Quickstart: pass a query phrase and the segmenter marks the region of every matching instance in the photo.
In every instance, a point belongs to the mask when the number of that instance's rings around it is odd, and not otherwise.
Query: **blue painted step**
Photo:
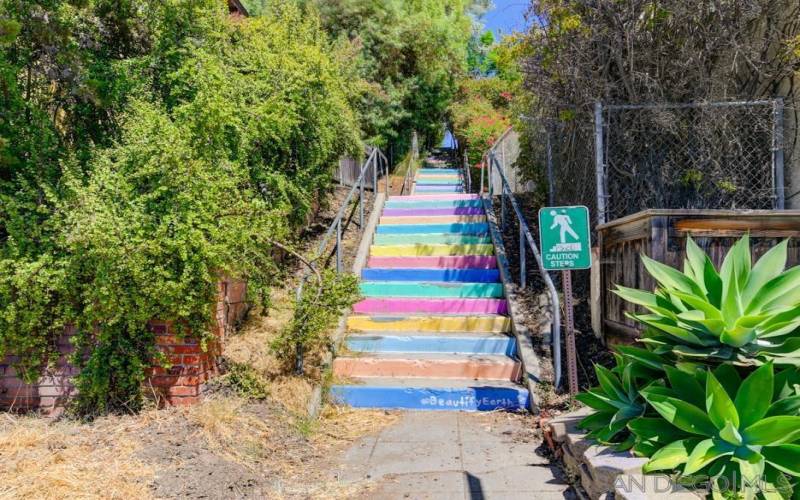
[[[350,351],[372,353],[379,352],[434,353],[455,353],[515,356],[516,351],[516,341],[513,337],[504,335],[477,335],[468,333],[447,335],[440,334],[434,335],[405,335],[399,333],[395,335],[351,334],[346,340],[346,346]]]
[[[461,383],[456,380],[444,381],[420,379],[390,379],[386,380],[362,379],[365,385],[336,385],[331,387],[330,394],[334,401],[359,408],[472,411],[513,410],[524,410],[528,408],[530,395],[527,390],[510,383],[485,385],[477,381],[465,381]]]
[[[495,269],[391,269],[367,268],[362,271],[362,280],[367,281],[412,281],[445,282],[490,283],[496,283],[500,281],[499,270]]]
[[[442,224],[407,224],[385,225],[379,225],[376,230],[379,234],[410,234],[433,233],[448,233],[471,234],[478,234],[480,235],[488,233],[488,224],[484,222],[480,223],[464,223]]]

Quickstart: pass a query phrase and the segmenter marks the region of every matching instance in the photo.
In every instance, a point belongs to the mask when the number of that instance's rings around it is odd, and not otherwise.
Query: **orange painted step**
[[[333,363],[334,374],[340,377],[393,377],[455,379],[498,380],[518,381],[521,373],[521,366],[518,361],[506,356],[496,355],[468,355],[460,354],[390,353],[377,353],[366,356],[352,357],[342,356],[335,359]]]

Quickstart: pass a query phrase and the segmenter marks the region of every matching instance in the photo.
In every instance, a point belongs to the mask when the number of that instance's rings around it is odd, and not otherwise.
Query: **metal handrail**
[[[373,196],[377,197],[378,179],[378,172],[380,168],[385,178],[387,195],[389,190],[389,177],[388,173],[389,163],[385,155],[376,147],[372,147],[367,159],[363,162],[359,175],[342,204],[336,216],[325,233],[310,264],[312,267],[324,254],[335,232],[336,241],[334,249],[336,253],[336,273],[341,273],[343,268],[342,255],[342,222],[354,196],[357,188],[359,192],[359,233],[363,233],[364,227],[364,200],[365,176],[371,167],[373,174]],[[304,286],[312,270],[307,267],[301,278],[296,291],[296,299],[298,303],[302,298]],[[298,346],[295,369],[299,373],[303,373],[303,357],[302,348]]]
[[[542,257],[537,245],[530,231],[526,220],[513,194],[502,167],[495,156],[494,152],[490,150],[484,157],[488,159],[481,171],[481,187],[480,196],[483,197],[484,191],[484,171],[488,171],[487,176],[489,201],[492,201],[493,193],[492,171],[496,168],[501,180],[501,224],[505,225],[505,198],[508,198],[518,221],[519,227],[520,271],[520,284],[523,289],[526,285],[526,269],[525,246],[526,242],[537,263],[541,275],[550,295],[552,320],[552,343],[554,366],[554,385],[557,390],[560,386],[561,380],[561,346],[560,342],[561,334],[560,304],[556,288],[548,273],[544,268]]]
[[[464,176],[466,183],[466,191],[471,194],[472,191],[471,182],[471,171],[468,159],[467,148],[464,148],[463,163]]]
[[[419,157],[419,152],[415,136],[412,140],[411,150],[409,154],[408,164],[401,188],[400,195],[405,195],[407,191],[412,190],[410,185],[413,180],[415,172],[415,166]]]

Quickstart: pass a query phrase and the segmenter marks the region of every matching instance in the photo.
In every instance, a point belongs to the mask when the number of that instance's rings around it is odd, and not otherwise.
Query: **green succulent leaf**
[[[742,434],[746,443],[750,445],[771,446],[775,446],[795,441],[800,439],[800,416],[789,416],[784,415],[765,418],[753,424],[745,429]]]
[[[737,370],[730,364],[722,364],[713,371],[713,374],[722,385],[731,398],[735,398],[741,384],[741,378]]]
[[[705,404],[705,391],[698,381],[696,377],[678,369],[670,366],[665,366],[665,370],[671,387],[680,398],[698,407],[703,407]]]
[[[621,383],[620,379],[612,372],[601,365],[595,364],[595,371],[601,387],[604,393],[610,397],[616,398],[617,400],[624,401],[628,400],[628,396]]]
[[[727,443],[711,439],[706,439],[697,444],[692,451],[686,461],[683,472],[687,475],[696,473],[709,464],[721,457],[726,456],[733,455],[735,447]]]
[[[670,470],[676,468],[687,461],[693,449],[695,449],[702,440],[698,438],[690,438],[676,441],[665,446],[655,453],[646,464],[642,468],[643,472],[648,473],[661,470]]]
[[[617,351],[618,351],[625,356],[649,368],[656,370],[662,370],[664,366],[664,358],[656,353],[638,347],[630,346],[616,346]]]
[[[778,446],[762,448],[761,453],[768,463],[780,471],[800,478],[800,445],[794,444],[784,444]]]
[[[729,421],[735,428],[739,428],[739,415],[734,403],[728,393],[716,378],[713,373],[708,373],[706,380],[706,407],[709,419],[713,422],[717,429],[724,429]]]
[[[595,388],[595,389],[583,392],[576,395],[575,398],[579,401],[592,408],[601,411],[616,412],[619,406],[615,406],[610,398],[601,393],[602,388]]]
[[[772,404],[765,415],[766,417],[785,415],[800,415],[800,395],[794,395],[796,396],[791,396],[780,399]]]
[[[615,412],[601,411],[587,416],[578,423],[578,428],[585,430],[594,431],[608,426],[614,416]]]
[[[769,396],[773,391],[774,379],[773,364],[766,364],[749,375],[741,384],[735,397],[735,406],[740,418],[740,427],[746,428],[755,423],[765,416],[770,407],[771,399]]]
[[[650,388],[647,388],[641,391],[642,395],[653,408],[668,422],[678,428],[690,434],[705,436],[716,435],[717,429],[704,411],[697,407],[691,404],[676,398],[659,394]]]
[[[671,267],[654,260],[645,255],[641,255],[641,259],[646,269],[660,285],[666,289],[672,289],[697,295],[704,295],[704,292],[694,280],[677,270]]]
[[[785,268],[787,257],[788,239],[776,245],[764,254],[753,267],[750,273],[748,281],[742,291],[742,303],[749,307],[751,301],[766,283],[778,276]]]

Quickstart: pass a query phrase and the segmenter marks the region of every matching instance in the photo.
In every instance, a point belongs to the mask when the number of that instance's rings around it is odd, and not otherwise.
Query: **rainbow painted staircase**
[[[370,248],[370,255],[361,277],[361,291],[364,298],[354,306],[347,325],[350,332],[345,342],[346,350],[333,361],[334,376],[345,383],[331,387],[334,399],[354,407],[481,411],[501,409],[527,409],[530,395],[518,382],[521,375],[521,363],[516,359],[517,343],[511,332],[511,324],[482,202],[476,195],[465,194],[459,169],[423,168],[416,173],[413,195],[390,197],[386,203]]]

